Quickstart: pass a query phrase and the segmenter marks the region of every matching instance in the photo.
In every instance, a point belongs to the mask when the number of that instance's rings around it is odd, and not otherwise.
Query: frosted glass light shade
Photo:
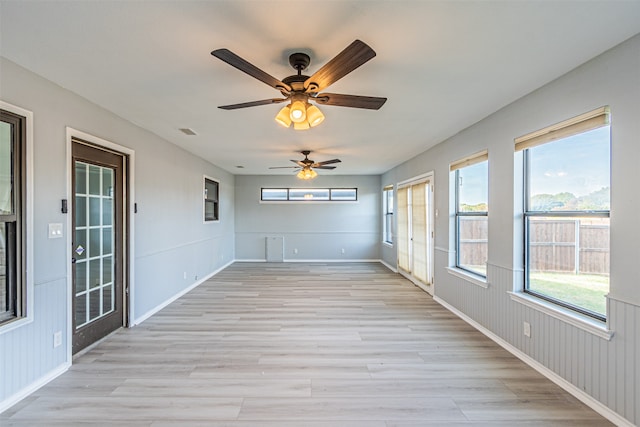
[[[300,123],[294,123],[294,129],[297,130],[305,130],[310,128],[309,122],[305,120],[306,121],[304,121]]]
[[[289,105],[287,105],[281,109],[275,118],[275,121],[284,127],[288,128],[290,126],[291,122],[290,113],[290,109]]]
[[[325,118],[323,114],[319,108],[314,105],[308,104],[307,110],[306,112],[308,121],[310,126],[314,127],[320,124]]]
[[[290,117],[292,122],[296,123],[300,123],[306,121],[306,106],[304,102],[298,100],[292,102],[290,108]]]

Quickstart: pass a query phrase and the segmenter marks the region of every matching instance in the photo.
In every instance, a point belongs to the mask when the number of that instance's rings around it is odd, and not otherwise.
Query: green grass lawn
[[[609,276],[581,274],[563,273],[530,273],[530,290],[543,294],[604,315],[606,314],[606,300],[604,296],[609,292]]]

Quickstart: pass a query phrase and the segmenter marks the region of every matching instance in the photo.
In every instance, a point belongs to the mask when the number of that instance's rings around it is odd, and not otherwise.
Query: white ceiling
[[[179,146],[235,174],[290,174],[289,169],[269,170],[268,166],[288,166],[303,148],[315,151],[310,157],[317,161],[339,157],[343,161],[335,171],[320,171],[324,174],[381,174],[630,37],[640,32],[640,1],[238,1],[0,1],[0,54]],[[375,50],[378,56],[331,86],[328,92],[388,97],[387,103],[377,111],[321,105],[327,119],[319,126],[304,132],[281,128],[272,120],[282,105],[270,105],[231,111],[220,110],[216,106],[277,97],[279,92],[209,55],[212,50],[225,47],[279,79],[295,73],[288,63],[288,55],[295,51],[307,52],[313,60],[306,74],[311,74],[356,39],[361,39]],[[184,136],[179,128],[192,128],[198,136]]]

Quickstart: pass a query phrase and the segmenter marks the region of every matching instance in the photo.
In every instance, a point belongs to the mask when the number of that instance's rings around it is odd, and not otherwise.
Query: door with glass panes
[[[72,186],[74,190],[72,205],[72,220],[74,231],[72,241],[73,283],[73,342],[72,346],[74,354],[119,328],[125,325],[125,303],[123,282],[125,269],[123,251],[124,159],[122,155],[97,148],[74,139],[72,161],[74,170]]]
[[[432,197],[433,185],[431,177],[423,180],[408,183],[400,184],[397,191],[397,234],[398,266],[399,272],[429,293],[433,295],[433,276],[432,272],[433,254],[433,240],[434,236],[432,222]]]

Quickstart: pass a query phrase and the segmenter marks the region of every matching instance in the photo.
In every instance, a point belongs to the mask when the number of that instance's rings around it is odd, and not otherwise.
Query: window
[[[204,222],[213,221],[219,221],[219,182],[209,178],[205,177],[204,180]]]
[[[344,188],[338,189],[333,187],[330,191],[330,199],[336,201],[353,201],[357,200],[357,193],[355,188]]]
[[[383,225],[383,243],[393,244],[393,215],[394,203],[393,186],[387,186],[383,188],[383,216],[384,220]]]
[[[322,201],[357,201],[357,188],[266,188],[261,188],[261,201],[268,201],[287,202],[292,201],[299,202]]]
[[[458,161],[451,164],[450,169],[454,173],[455,191],[455,235],[456,267],[469,272],[486,278],[486,264],[488,256],[488,151],[483,151]]]
[[[516,150],[524,151],[525,191],[524,199],[525,243],[525,292],[603,321],[606,320],[606,295],[609,290],[609,227],[610,205],[610,132],[608,108],[605,107],[516,139]]]
[[[316,200],[317,201],[326,201],[330,200],[330,189],[289,189],[289,200],[294,201]]]
[[[26,118],[4,110],[0,110],[0,324],[21,318],[26,317],[26,293],[25,262],[26,258],[25,241],[25,178]]]

